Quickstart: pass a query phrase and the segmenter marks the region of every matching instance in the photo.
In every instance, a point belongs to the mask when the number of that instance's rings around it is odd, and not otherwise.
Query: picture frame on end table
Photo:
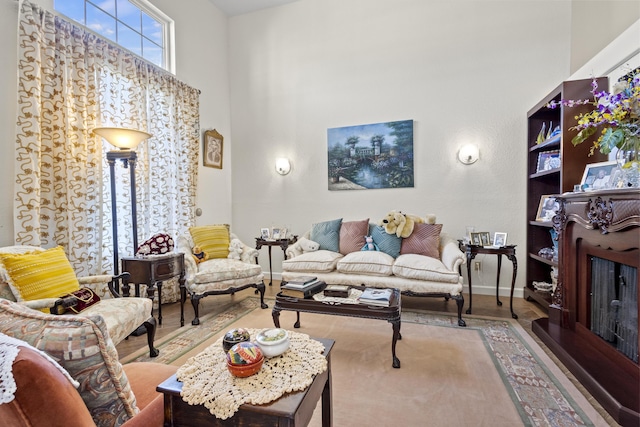
[[[493,245],[497,247],[505,247],[507,244],[507,233],[505,232],[495,232],[494,236]]]
[[[223,155],[223,136],[214,129],[212,130],[205,131],[203,139],[203,165],[209,167],[222,169]]]
[[[262,240],[269,240],[271,236],[270,233],[270,229],[268,228],[261,228],[260,231],[260,236]]]
[[[482,246],[482,243],[480,235],[481,233],[476,232],[472,232],[471,234],[470,232],[470,241],[472,245],[477,246]]]

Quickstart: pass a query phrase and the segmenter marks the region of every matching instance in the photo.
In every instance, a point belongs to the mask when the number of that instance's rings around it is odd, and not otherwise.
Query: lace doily
[[[324,345],[305,334],[289,331],[290,347],[283,355],[265,359],[262,368],[258,373],[246,378],[235,377],[228,370],[226,364],[226,356],[222,347],[222,337],[199,354],[189,359],[176,373],[177,379],[183,383],[181,395],[183,400],[192,405],[203,405],[217,418],[226,419],[232,416],[242,404],[247,403],[257,405],[269,403],[279,398],[286,393],[303,390],[310,386],[315,376],[327,370],[327,360],[323,353]],[[253,339],[261,330],[247,328]]]
[[[317,301],[329,304],[359,304],[358,299],[362,294],[364,292],[358,289],[350,288],[349,291],[349,296],[345,298],[337,297],[329,297],[325,296],[322,292],[317,293],[313,295],[313,299]]]
[[[41,354],[63,373],[72,384],[77,388],[80,384],[72,378],[66,370],[47,354],[33,347],[27,343],[4,334],[0,333],[0,404],[8,403],[13,401],[17,388],[12,370],[13,364],[19,352],[19,347],[24,347],[29,348]]]

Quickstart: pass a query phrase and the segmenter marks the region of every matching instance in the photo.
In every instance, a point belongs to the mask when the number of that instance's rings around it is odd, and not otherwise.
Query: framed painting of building
[[[413,120],[398,121],[336,128],[331,128],[327,130],[328,148],[328,190],[334,190],[378,189],[385,188],[405,188],[414,186],[413,124]]]

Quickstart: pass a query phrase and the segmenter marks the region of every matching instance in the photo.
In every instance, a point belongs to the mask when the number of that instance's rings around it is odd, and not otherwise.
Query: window
[[[158,9],[146,0],[54,0],[54,6],[55,10],[80,23],[100,35],[116,43],[150,62],[174,73],[174,66],[172,50],[173,40],[173,21]]]

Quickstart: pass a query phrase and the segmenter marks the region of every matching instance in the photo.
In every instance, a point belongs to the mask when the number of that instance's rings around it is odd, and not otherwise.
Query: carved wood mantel
[[[640,426],[640,366],[591,330],[592,292],[591,266],[595,259],[603,259],[615,264],[640,269],[640,188],[579,193],[569,193],[557,196],[559,207],[552,223],[559,240],[559,271],[558,284],[553,295],[548,318],[539,319],[533,322],[532,329],[571,371],[612,416],[619,424]],[[637,283],[629,283],[640,290],[640,279]]]

